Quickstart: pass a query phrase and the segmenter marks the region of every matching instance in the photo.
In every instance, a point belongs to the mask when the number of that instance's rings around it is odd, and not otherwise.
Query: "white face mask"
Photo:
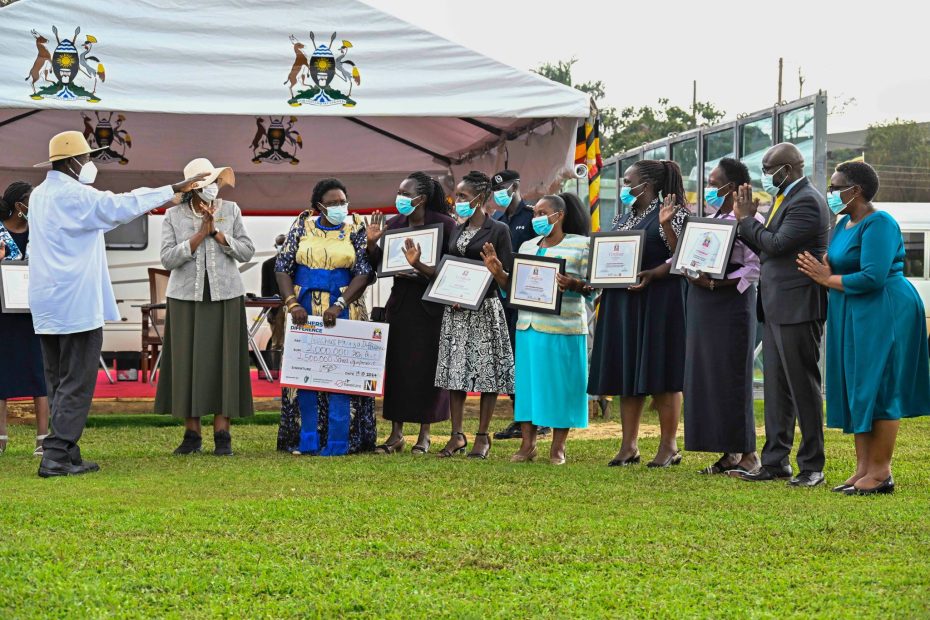
[[[94,183],[98,171],[96,166],[93,161],[89,161],[81,167],[80,171],[77,175],[77,179],[80,183],[89,185]],[[73,169],[70,170],[74,173]]]
[[[218,186],[215,182],[196,191],[201,199],[208,203],[212,203],[217,198],[218,194]]]

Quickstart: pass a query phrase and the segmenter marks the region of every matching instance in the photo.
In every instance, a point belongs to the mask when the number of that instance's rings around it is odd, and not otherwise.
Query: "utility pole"
[[[693,80],[693,88],[692,111],[692,123],[693,127],[697,127],[697,84],[696,80]]]
[[[803,95],[803,86],[806,80],[805,79],[803,75],[800,66],[798,70],[799,84],[799,99],[804,96]]]
[[[781,103],[782,99],[782,93],[783,71],[783,58],[780,57],[778,67],[778,76],[777,103]]]

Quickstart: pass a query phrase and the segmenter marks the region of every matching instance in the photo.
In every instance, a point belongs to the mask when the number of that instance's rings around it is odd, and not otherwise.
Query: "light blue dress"
[[[915,288],[903,275],[905,252],[901,231],[896,221],[887,213],[879,211],[871,214],[854,226],[847,228],[850,219],[847,215],[838,223],[828,250],[828,258],[834,274],[842,276],[844,291],[829,290],[827,333],[827,425],[849,433],[871,432],[873,420],[893,420],[930,414],[930,364],[924,306]]]
[[[516,392],[514,416],[515,422],[530,422],[538,426],[546,426],[559,429],[572,428],[586,428],[588,424],[588,399],[585,391],[588,371],[587,350],[587,313],[583,297],[576,292],[566,291],[563,295],[560,315],[542,314],[528,310],[519,309],[516,330]],[[539,247],[540,236],[523,243],[519,253],[566,259],[566,274],[583,280],[587,275],[589,237],[568,234],[558,245],[548,248]]]

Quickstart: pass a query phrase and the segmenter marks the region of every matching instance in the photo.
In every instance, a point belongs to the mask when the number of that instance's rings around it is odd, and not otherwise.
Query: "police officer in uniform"
[[[511,245],[516,251],[524,242],[537,237],[532,225],[533,209],[523,200],[520,190],[520,176],[517,171],[506,169],[491,176],[494,203],[500,209],[492,218],[502,222],[509,227],[511,235]],[[512,422],[506,429],[494,434],[495,439],[521,438],[522,434],[520,424]],[[505,312],[508,324],[508,330],[512,347],[515,343],[515,334],[517,319],[517,310],[505,307]],[[551,430],[546,427],[539,427],[538,434],[547,434]]]

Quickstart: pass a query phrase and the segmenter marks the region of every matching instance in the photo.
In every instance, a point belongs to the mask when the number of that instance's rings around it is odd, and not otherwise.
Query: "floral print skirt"
[[[450,307],[445,308],[442,323],[435,386],[449,390],[484,393],[512,394],[514,390],[514,357],[508,333],[507,323],[501,301],[495,297],[485,300],[478,310],[454,310]]]

